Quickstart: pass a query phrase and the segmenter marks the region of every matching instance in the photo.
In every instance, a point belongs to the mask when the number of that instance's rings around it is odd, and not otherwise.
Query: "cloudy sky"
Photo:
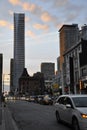
[[[3,53],[4,67],[4,73],[10,73],[10,59],[13,58],[13,46],[14,38],[13,40],[14,35],[13,30],[13,14],[16,13],[25,13],[25,57],[26,67],[29,73],[29,75],[32,75],[38,71],[40,71],[40,66],[42,62],[51,62],[55,63],[55,67],[56,69],[57,58],[59,55],[59,36],[58,31],[63,24],[70,24],[75,23],[79,25],[80,28],[83,24],[87,24],[87,0],[0,0],[0,53]]]

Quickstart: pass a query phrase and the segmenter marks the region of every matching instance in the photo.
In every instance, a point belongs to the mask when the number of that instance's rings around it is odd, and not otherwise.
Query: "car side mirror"
[[[70,104],[66,104],[66,106],[67,108],[71,108],[71,105]]]

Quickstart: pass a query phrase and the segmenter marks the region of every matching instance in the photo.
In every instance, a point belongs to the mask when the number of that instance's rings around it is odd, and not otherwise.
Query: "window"
[[[79,78],[78,71],[76,71],[75,74],[75,82],[78,82]]]
[[[72,105],[70,106],[73,107],[72,102],[70,98],[65,96],[66,97],[63,97],[59,98],[59,99],[57,103],[65,105],[68,104]]]
[[[71,99],[67,97],[66,102],[66,104],[70,104],[71,106],[72,107],[73,107]]]
[[[76,107],[87,107],[87,97],[74,97],[72,98]]]
[[[86,76],[86,68],[83,68],[82,71],[82,76]]]
[[[59,98],[59,100],[57,102],[57,103],[62,104],[64,103],[64,97],[63,97]]]

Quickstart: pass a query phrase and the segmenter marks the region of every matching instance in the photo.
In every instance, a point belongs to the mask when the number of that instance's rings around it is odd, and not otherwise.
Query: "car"
[[[44,95],[38,95],[37,98],[37,103],[43,104],[41,103],[43,103],[43,99]]]
[[[45,95],[43,98],[43,104],[46,105],[53,105],[53,101],[51,97],[49,95]]]
[[[74,95],[62,95],[58,97],[54,105],[56,118],[58,123],[60,122],[64,122],[70,124],[72,127],[71,126],[72,130],[87,130],[87,95],[83,94],[76,94]]]
[[[30,96],[29,98],[29,102],[35,102],[35,96]]]

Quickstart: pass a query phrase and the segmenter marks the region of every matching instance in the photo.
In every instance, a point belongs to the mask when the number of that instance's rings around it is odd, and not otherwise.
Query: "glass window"
[[[73,109],[73,105],[71,99],[67,97],[66,104],[70,104]]]
[[[86,74],[86,68],[83,68],[82,71],[82,76],[86,76],[87,72]]]
[[[62,104],[64,103],[64,98],[62,97],[58,99],[60,100],[57,101],[57,103]]]
[[[87,97],[74,97],[72,98],[74,103],[76,107],[87,107]]]

